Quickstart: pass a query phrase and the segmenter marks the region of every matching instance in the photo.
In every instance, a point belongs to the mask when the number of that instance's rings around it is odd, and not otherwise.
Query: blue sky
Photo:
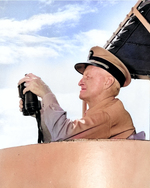
[[[68,1],[46,0],[40,0],[26,1],[18,0],[12,1],[10,0],[0,1],[0,81],[0,102],[1,106],[0,111],[0,148],[24,145],[37,143],[37,131],[35,118],[29,117],[24,117],[19,110],[18,104],[19,102],[17,86],[18,81],[27,73],[31,72],[42,78],[50,87],[57,97],[63,109],[66,110],[70,119],[81,118],[81,112],[82,104],[78,97],[79,91],[78,82],[82,77],[74,69],[74,64],[81,61],[86,61],[89,49],[94,45],[104,46],[106,42],[135,4],[137,0],[92,0],[76,1],[72,0]],[[149,140],[149,108],[150,104],[149,97],[149,81],[144,80],[133,80],[129,87],[121,89],[119,97],[123,102],[126,108],[130,112],[137,131],[145,130]]]

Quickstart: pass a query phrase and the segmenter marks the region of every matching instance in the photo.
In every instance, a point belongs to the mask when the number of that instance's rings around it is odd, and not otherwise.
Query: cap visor
[[[75,71],[77,71],[82,74],[83,74],[85,70],[88,65],[93,65],[91,61],[91,63],[89,62],[82,62],[84,63],[79,63],[75,64],[74,68],[77,70]]]

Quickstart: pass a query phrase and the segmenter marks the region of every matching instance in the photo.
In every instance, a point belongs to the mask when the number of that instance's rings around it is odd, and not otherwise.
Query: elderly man
[[[42,111],[41,109],[42,126],[44,138],[44,142],[64,140],[79,139],[103,139],[116,138],[125,139],[136,133],[135,132],[135,129],[131,118],[128,112],[124,108],[123,104],[119,99],[115,98],[118,94],[121,87],[127,86],[131,82],[131,78],[130,74],[124,64],[116,57],[108,51],[100,47],[96,46],[90,50],[87,62],[79,63],[75,65],[75,69],[80,73],[84,75],[83,76],[79,83],[81,89],[79,97],[87,103],[89,108],[81,119],[73,121],[66,117],[66,113],[60,106],[55,96],[52,92],[47,85],[45,85],[41,79],[33,74],[29,74],[19,81],[19,84],[26,81],[26,88],[24,89],[24,93],[30,90],[37,95],[42,98]],[[22,102],[20,102],[20,108],[22,108]]]

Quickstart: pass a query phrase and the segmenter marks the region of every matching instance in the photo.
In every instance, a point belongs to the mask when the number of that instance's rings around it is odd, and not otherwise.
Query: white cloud
[[[101,46],[103,47],[111,33],[112,32],[102,30],[98,30],[94,29],[92,30],[90,30],[86,32],[81,32],[76,35],[75,34],[75,38],[76,42],[80,43],[82,49],[81,50],[83,49],[85,51],[86,48],[86,52],[87,50],[88,52],[91,47],[96,45]]]
[[[33,62],[45,61],[43,62],[49,61],[49,58],[56,58],[60,56],[67,51],[70,55],[70,56],[74,54],[76,57],[75,53],[81,52],[85,52],[87,58],[87,54],[89,50],[92,46],[98,45],[103,46],[110,35],[110,33],[105,31],[97,30],[91,30],[87,32],[82,32],[72,37],[72,39],[65,37],[51,38],[39,36],[25,35],[18,35],[17,39],[15,38],[10,41],[8,42],[10,42],[7,46],[1,45],[0,48],[0,54],[1,58],[0,60],[0,64],[7,64],[28,62],[32,61]],[[82,58],[86,58],[84,57],[82,53]]]
[[[0,49],[0,58],[1,56],[0,60],[0,64],[11,64],[15,62],[15,64],[18,58],[19,55],[20,57],[20,54],[18,54],[18,50],[17,49],[19,48],[13,47],[13,48],[10,46],[2,46],[1,44]]]
[[[38,35],[35,33],[39,30],[44,26],[50,26],[55,25],[55,27],[59,23],[65,27],[65,23],[69,21],[72,25],[79,20],[81,15],[94,10],[90,9],[87,10],[84,6],[73,5],[75,6],[67,5],[68,6],[60,7],[59,11],[53,14],[39,14],[33,16],[27,20],[18,21],[13,19],[0,19],[0,37],[1,35],[0,42],[1,40],[0,53],[1,58],[0,60],[0,64],[7,64],[18,63],[22,61],[37,58],[39,59],[44,58],[44,59],[51,57],[57,57],[59,52],[68,48],[73,49],[74,45],[76,45],[73,41],[77,39],[72,40],[67,37],[51,38]],[[82,36],[84,35],[82,32]]]
[[[5,36],[9,37],[9,38],[18,36],[18,34],[31,34],[33,31],[34,33],[38,31],[44,26],[51,26],[55,24],[55,26],[59,23],[63,24],[64,23],[70,21],[70,23],[75,23],[75,21],[78,21],[81,15],[87,13],[94,11],[91,9],[87,11],[85,7],[83,6],[73,5],[75,6],[67,5],[55,13],[48,13],[35,15],[30,18],[27,20],[23,20],[19,21],[12,19],[0,19],[0,35],[5,37]]]

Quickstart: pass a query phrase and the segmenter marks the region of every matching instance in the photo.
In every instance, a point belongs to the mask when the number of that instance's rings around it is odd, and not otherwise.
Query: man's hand
[[[23,78],[19,81],[18,85],[19,85],[24,82],[25,82],[25,84],[26,88],[23,90],[23,94],[24,94],[28,91],[30,91],[37,95],[38,96],[42,98],[48,93],[52,93],[49,87],[42,81],[40,77],[38,77],[35,75],[31,73],[29,74],[28,74]]]
[[[19,108],[22,113],[23,103],[22,98],[21,100],[20,98],[19,104]]]

